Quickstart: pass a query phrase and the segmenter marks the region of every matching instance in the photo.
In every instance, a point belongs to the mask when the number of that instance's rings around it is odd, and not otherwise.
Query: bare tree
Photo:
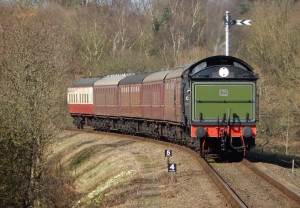
[[[204,41],[204,37],[205,25],[204,20],[202,15],[201,17],[201,2],[194,0],[190,1],[176,0],[174,1],[164,0],[151,1],[151,12],[153,20],[153,26],[156,38],[155,41],[157,41],[156,46],[161,45],[162,51],[163,56],[165,61],[168,66],[179,65],[179,58],[183,53],[184,50],[188,51],[193,47],[201,45]]]
[[[65,40],[64,35],[60,29],[57,19],[60,13],[55,8],[47,11],[43,9],[13,9],[7,8],[8,15],[1,18],[0,57],[0,65],[1,69],[0,74],[1,80],[0,105],[0,132],[1,162],[2,166],[0,172],[1,182],[0,187],[3,188],[0,195],[2,206],[7,207],[11,206],[24,207],[39,206],[40,190],[39,182],[45,167],[43,157],[43,150],[48,141],[52,138],[59,116],[62,115],[64,104],[60,101],[65,95],[66,80],[69,69],[66,67],[68,51],[64,44]]]
[[[289,147],[291,142],[295,137],[298,128],[300,107],[298,96],[300,96],[298,88],[300,83],[300,75],[299,71],[300,67],[299,56],[300,40],[299,36],[300,22],[296,15],[300,5],[293,5],[290,0],[280,1],[281,2],[269,1],[259,1],[254,4],[251,18],[253,22],[249,38],[246,43],[247,54],[247,58],[251,60],[254,64],[260,67],[261,78],[259,83],[260,87],[261,105],[261,132],[272,138],[280,138],[285,142],[286,150],[286,154],[289,154]]]

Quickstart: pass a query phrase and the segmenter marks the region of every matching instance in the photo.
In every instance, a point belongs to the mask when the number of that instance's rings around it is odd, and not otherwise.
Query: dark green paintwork
[[[203,114],[203,122],[216,122],[218,115],[221,121],[223,117],[223,113],[226,113],[226,118],[228,118],[228,109],[230,108],[231,113],[230,120],[236,122],[246,122],[246,113],[249,113],[249,121],[255,121],[255,83],[251,82],[230,82],[216,83],[194,82],[192,85],[192,122],[199,122],[200,112]],[[220,91],[224,92],[228,92],[227,96],[221,96]]]

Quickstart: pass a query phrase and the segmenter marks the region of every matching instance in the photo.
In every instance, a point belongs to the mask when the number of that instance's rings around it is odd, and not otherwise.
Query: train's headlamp
[[[248,138],[252,137],[253,136],[253,132],[251,128],[249,127],[245,127],[242,129],[242,133],[243,137]]]
[[[219,75],[222,77],[227,77],[229,75],[229,71],[228,68],[224,67],[223,67],[219,69]]]
[[[199,126],[196,130],[195,132],[198,139],[199,138],[204,138],[206,135],[206,131],[203,127]]]

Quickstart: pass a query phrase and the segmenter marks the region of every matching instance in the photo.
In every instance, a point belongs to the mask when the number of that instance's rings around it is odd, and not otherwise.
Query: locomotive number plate
[[[219,92],[219,96],[228,96],[228,90],[226,89],[220,89]]]

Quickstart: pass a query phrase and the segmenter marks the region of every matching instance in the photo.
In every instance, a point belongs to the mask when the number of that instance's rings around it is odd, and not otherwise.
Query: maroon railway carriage
[[[119,106],[120,116],[124,117],[141,118],[143,117],[142,112],[142,97],[143,85],[142,85],[144,78],[153,73],[144,73],[142,74],[137,74],[132,76],[128,76],[123,79],[119,82],[119,100],[120,98]]]
[[[175,69],[168,74],[165,78],[165,91],[164,93],[165,95],[164,120],[169,121],[180,123],[183,121],[182,113],[183,95],[182,90],[183,82],[182,78],[183,72],[187,69],[183,67],[181,67]]]
[[[169,71],[164,71],[156,72],[146,77],[143,81],[143,89],[142,102],[143,118],[147,119],[156,120],[164,120],[164,101],[165,103],[164,94],[164,80],[166,76],[166,75],[170,73],[170,69]]]
[[[123,74],[121,75],[114,75],[105,77],[99,80],[94,83],[94,113],[96,116],[113,117],[118,117],[119,115],[119,89],[118,85],[120,81],[121,80],[128,75]]]

